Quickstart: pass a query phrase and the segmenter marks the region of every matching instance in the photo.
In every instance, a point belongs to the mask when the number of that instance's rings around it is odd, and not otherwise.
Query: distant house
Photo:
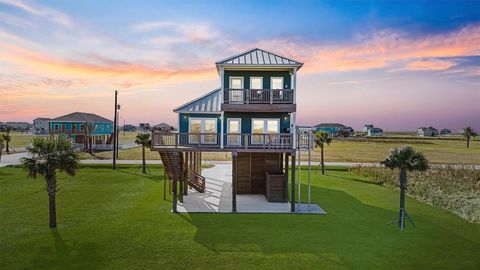
[[[136,129],[136,126],[127,124],[123,126],[122,129],[122,130],[127,131],[136,131],[137,127]]]
[[[373,126],[375,125],[368,124],[366,125],[364,125],[363,132],[366,132],[367,134],[367,136],[383,136],[383,129],[376,127]]]
[[[14,131],[26,131],[31,129],[33,125],[27,122],[7,122],[3,124],[7,127],[5,128],[9,128]]]
[[[449,129],[445,129],[447,128],[443,129],[440,131],[441,136],[442,135],[449,135],[453,132]]]
[[[93,139],[93,149],[106,149],[111,148],[111,142],[113,131],[113,121],[95,114],[80,112],[75,112],[70,114],[69,114],[52,119],[49,122],[49,132],[51,135],[62,136],[66,136],[70,138],[73,144],[77,147],[82,148],[86,140],[86,135],[83,126],[87,123],[93,124],[94,130],[90,135]]]
[[[139,127],[138,128],[140,132],[144,132],[152,130],[151,129],[150,124],[148,123],[139,123]]]
[[[363,133],[364,132],[368,133],[368,130],[374,128],[374,125],[370,124],[366,124],[368,125],[364,125],[363,129]]]
[[[368,128],[367,135],[368,136],[383,136],[383,129],[374,127],[373,127],[369,129]]]
[[[174,127],[168,124],[164,123],[160,123],[160,124],[154,126],[153,129],[154,131],[169,132],[173,131],[174,129]]]
[[[349,134],[353,133],[353,129],[342,124],[336,123],[322,123],[315,126],[314,127],[316,131],[321,131],[326,132],[332,135],[337,135],[341,133],[350,135]]]
[[[439,135],[439,133],[437,129],[433,127],[421,127],[417,129],[417,135],[420,136],[427,137],[431,137]]]
[[[50,118],[37,118],[33,120],[33,134],[38,135],[45,135],[49,133],[49,124]]]

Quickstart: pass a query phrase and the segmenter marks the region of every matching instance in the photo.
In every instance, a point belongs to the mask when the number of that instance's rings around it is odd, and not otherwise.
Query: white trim
[[[284,78],[282,77],[271,77],[270,80],[270,89],[284,89]],[[276,79],[281,79],[282,82],[281,87],[282,88],[273,88],[273,80]]]
[[[242,119],[240,118],[227,118],[227,134],[229,134],[231,133],[230,129],[230,125],[229,124],[231,120],[237,120],[239,123],[239,133],[238,140],[237,144],[233,144],[229,143],[228,138],[227,141],[227,145],[232,146],[239,146],[241,145],[241,141],[242,125]]]
[[[238,76],[230,76],[229,79],[229,89],[240,90],[238,91],[234,91],[240,93],[239,100],[233,99],[232,93],[234,92],[230,91],[229,92],[229,98],[228,96],[229,103],[236,103],[243,104],[244,97],[243,93],[244,85],[244,77]],[[241,88],[232,88],[232,80],[234,79],[240,79],[241,81]]]
[[[259,79],[261,80],[260,87],[261,88],[255,88],[258,89],[263,89],[263,77],[259,76],[254,76],[256,77],[250,77],[250,85],[249,89],[255,89],[253,88],[252,87],[252,79]]]
[[[188,120],[188,133],[192,133],[191,130],[191,120],[200,120],[200,133],[205,133],[205,120],[215,120],[215,126],[214,124],[215,130],[213,133],[218,133],[217,127],[218,125],[218,118],[198,117],[189,117]],[[201,143],[204,144],[216,144],[217,142],[217,138],[215,135],[215,141],[213,142],[207,142],[203,141],[204,137],[202,137],[202,139]],[[190,137],[189,135],[188,142],[191,143],[199,143],[197,142],[192,142],[190,141]]]
[[[252,123],[256,120],[262,120],[264,123],[264,128],[263,126],[264,131],[263,134],[268,134],[268,121],[275,120],[273,121],[277,121],[277,128],[278,132],[273,134],[280,134],[280,128],[281,118],[251,118],[251,129],[250,133],[252,134],[251,139],[251,144],[261,144],[265,142],[255,142],[253,141],[254,135],[254,123]]]

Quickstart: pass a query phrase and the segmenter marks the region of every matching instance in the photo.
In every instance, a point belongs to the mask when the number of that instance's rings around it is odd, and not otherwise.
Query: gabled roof
[[[228,65],[239,66],[295,66],[299,68],[304,64],[302,63],[273,53],[257,48],[255,48],[239,54],[238,54],[216,62],[216,65],[223,65],[230,66]]]
[[[174,112],[181,113],[221,113],[221,88],[218,88],[200,97],[178,107],[174,109]]]
[[[69,114],[52,119],[50,120],[52,121],[56,121],[77,122],[89,122],[102,123],[109,122],[107,123],[112,123],[113,121],[97,115],[96,114],[80,112],[75,112]]]

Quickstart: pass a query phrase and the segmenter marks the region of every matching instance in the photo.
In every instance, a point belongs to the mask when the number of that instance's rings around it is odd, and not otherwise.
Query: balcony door
[[[244,78],[242,77],[230,77],[230,81],[229,83],[230,87],[229,92],[229,103],[232,104],[243,104],[244,98],[243,99],[244,85]]]
[[[217,144],[217,118],[189,118],[189,144],[197,144],[199,143],[204,144]]]
[[[253,132],[251,143],[254,144],[264,144],[267,137],[269,137],[264,134],[278,134],[280,130],[280,119],[276,118],[266,119],[258,119],[254,118],[253,120],[252,118],[252,134]]]
[[[228,118],[227,121],[227,145],[232,146],[240,146],[241,144],[241,119],[239,118]]]

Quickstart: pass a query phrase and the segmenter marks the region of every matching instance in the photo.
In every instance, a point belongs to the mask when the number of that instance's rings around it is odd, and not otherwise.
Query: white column
[[[297,91],[296,86],[296,72],[297,68],[294,68],[293,71],[292,80],[291,85],[292,83],[293,95],[293,103],[296,104],[296,95]]]
[[[221,115],[221,120],[220,118],[221,127],[220,132],[221,130],[220,136],[221,134],[220,141],[220,148],[223,149],[224,147],[224,113],[222,110]]]
[[[296,112],[292,112],[290,116],[290,125],[291,129],[290,131],[292,135],[293,142],[292,147],[293,145],[293,149],[296,149],[296,143],[297,145],[296,138]]]

